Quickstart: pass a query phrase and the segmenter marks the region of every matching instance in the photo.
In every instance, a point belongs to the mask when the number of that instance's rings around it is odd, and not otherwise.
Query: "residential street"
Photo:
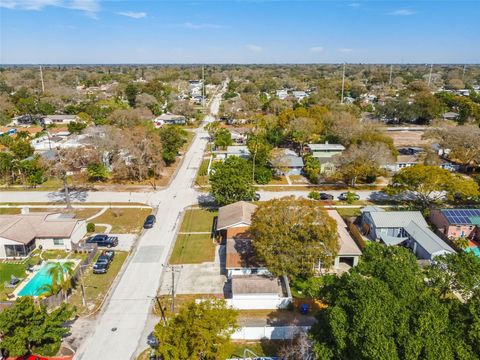
[[[157,223],[141,237],[118,283],[104,307],[98,319],[98,323],[90,337],[77,351],[75,359],[131,359],[141,340],[141,336],[146,325],[153,299],[157,292],[163,270],[161,265],[166,263],[169,250],[174,240],[181,212],[184,208],[197,202],[197,192],[192,189],[192,184],[202,160],[205,147],[207,143],[207,134],[202,128],[198,128],[196,136],[175,178],[167,189],[154,193],[87,193],[85,201],[145,202],[157,207]],[[213,117],[218,111],[221,97],[219,93],[212,102],[211,107],[212,115],[207,117],[206,122],[213,121]],[[38,194],[33,198],[40,199],[43,194]],[[34,201],[27,195],[25,200]],[[17,196],[16,201],[22,201]]]

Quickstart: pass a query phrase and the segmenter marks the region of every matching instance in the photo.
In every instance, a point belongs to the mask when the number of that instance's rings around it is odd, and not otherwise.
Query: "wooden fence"
[[[96,255],[98,251],[98,247],[96,245],[90,249],[87,256],[76,268],[72,276],[72,285],[75,286],[78,282],[81,276],[84,274],[87,267],[92,261]],[[39,303],[46,306],[50,309],[53,309],[61,305],[64,300],[64,296],[62,292],[56,294],[39,300]],[[72,289],[69,289],[67,293],[67,297],[71,295]]]

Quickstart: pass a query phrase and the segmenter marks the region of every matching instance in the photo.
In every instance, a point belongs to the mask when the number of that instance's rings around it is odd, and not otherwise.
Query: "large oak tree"
[[[285,275],[305,277],[312,274],[319,261],[324,265],[330,265],[338,250],[338,237],[335,220],[329,217],[327,213],[311,200],[296,200],[292,198],[283,198],[261,203],[252,218],[251,230],[253,237],[253,245],[257,255],[274,275]]]

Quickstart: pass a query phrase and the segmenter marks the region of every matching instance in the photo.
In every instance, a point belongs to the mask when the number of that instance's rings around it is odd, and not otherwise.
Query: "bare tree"
[[[282,347],[279,351],[278,355],[280,359],[287,360],[315,360],[316,358],[312,350],[312,344],[306,333],[301,332],[294,337],[291,341]]]

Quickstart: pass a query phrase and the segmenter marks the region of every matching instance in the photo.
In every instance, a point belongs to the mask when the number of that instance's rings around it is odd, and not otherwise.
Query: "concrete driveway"
[[[224,270],[225,246],[217,246],[215,260],[216,261],[198,264],[185,264],[177,267],[178,272],[175,273],[175,290],[176,294],[223,294],[224,285],[227,279]],[[171,284],[172,282],[171,273],[166,273],[163,278],[162,284],[160,288],[160,294],[163,295],[171,293]]]
[[[137,238],[137,235],[133,234],[109,234],[109,236],[117,236],[119,241],[118,245],[114,249],[114,250],[123,251],[130,251],[133,247],[134,243]]]

